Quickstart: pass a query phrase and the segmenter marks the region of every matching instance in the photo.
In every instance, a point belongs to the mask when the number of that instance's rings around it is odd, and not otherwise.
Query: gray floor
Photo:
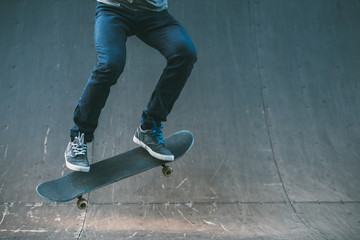
[[[60,204],[47,201],[36,195],[35,188],[38,184],[70,172],[64,167],[63,154],[72,122],[72,112],[90,73],[96,62],[93,39],[93,19],[96,1],[40,0],[29,1],[0,0],[0,71],[0,239],[257,239],[350,239],[360,239],[360,33],[360,2],[353,0],[344,1],[322,0],[275,1],[265,0],[250,1],[234,0],[169,0],[170,11],[187,29],[197,47],[198,61],[190,78],[165,127],[164,135],[187,128],[195,134],[195,145],[184,158],[172,164],[175,172],[171,178],[164,178],[159,167],[91,193],[87,197],[91,206],[85,211],[77,210],[74,201]],[[164,66],[165,62],[161,55],[135,38],[129,38],[128,43],[128,56],[125,71],[112,91],[101,117],[95,140],[90,147],[90,160],[94,162],[136,147],[131,140],[139,121],[139,117]]]

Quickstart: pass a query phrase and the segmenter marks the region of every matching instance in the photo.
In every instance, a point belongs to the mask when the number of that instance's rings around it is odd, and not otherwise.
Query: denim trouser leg
[[[114,85],[122,72],[126,61],[126,41],[127,37],[130,33],[130,28],[119,15],[107,10],[108,9],[104,4],[99,4],[96,11],[94,35],[98,59],[97,65],[93,70],[89,79],[85,87],[82,95],[75,109],[73,118],[75,125],[70,131],[70,137],[73,139],[80,132],[85,133],[85,140],[90,143],[94,137],[94,132],[98,124],[98,120],[102,109],[104,106],[109,94],[111,85]]]
[[[186,31],[166,10],[156,15],[159,16],[149,23],[153,26],[160,26],[149,32],[147,31],[136,34],[140,39],[160,52],[167,60],[167,64],[153,92],[147,105],[147,109],[143,111],[142,118],[142,124],[148,126],[152,125],[152,118],[158,124],[161,122],[166,121],[168,115],[171,111],[175,102],[178,98],[190,74],[197,57],[195,47]]]
[[[135,12],[112,7],[99,3],[97,9],[95,27],[95,41],[98,58],[97,66],[93,70],[75,110],[73,119],[75,124],[69,133],[72,139],[80,132],[85,133],[85,140],[90,143],[94,137],[94,132],[98,124],[98,119],[108,97],[111,86],[115,84],[123,70],[126,58],[126,41],[127,37],[135,34],[144,42],[160,51],[160,52],[167,60],[167,64],[150,99],[146,110],[143,111],[142,118],[142,123],[146,125],[152,124],[152,120],[158,123],[165,121],[181,91],[183,88],[194,64],[196,60],[196,51],[194,46],[185,30],[167,11],[159,12]],[[143,64],[146,65],[146,59]]]

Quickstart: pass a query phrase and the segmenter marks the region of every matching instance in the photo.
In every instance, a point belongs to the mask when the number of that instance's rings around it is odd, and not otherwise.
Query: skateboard
[[[173,173],[173,169],[167,165],[168,161],[162,161],[151,156],[146,150],[141,147],[136,148],[90,165],[90,172],[72,172],[60,178],[39,184],[36,189],[38,195],[48,200],[60,202],[66,202],[78,198],[77,207],[82,210],[86,209],[88,206],[88,201],[84,198],[82,196],[87,193],[105,186],[153,168],[158,166],[162,166],[162,172],[164,176],[169,176]],[[174,159],[176,160],[183,156],[188,151],[192,145],[194,140],[193,134],[190,131],[184,130],[175,133],[166,138],[165,139],[165,145],[174,155]]]

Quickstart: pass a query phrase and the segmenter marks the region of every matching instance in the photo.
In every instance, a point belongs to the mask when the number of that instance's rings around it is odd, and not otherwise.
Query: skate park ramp
[[[93,32],[96,1],[82,0],[2,0],[0,6],[0,71],[0,239],[7,239],[284,239],[347,240],[360,239],[360,63],[360,1],[310,0],[245,0],[169,0],[169,10],[187,29],[197,48],[198,60],[183,92],[164,126],[164,136],[183,129],[191,130],[195,137],[194,145],[182,159],[171,164],[175,173],[169,178],[163,177],[159,167],[87,194],[90,205],[85,211],[77,210],[76,201],[56,203],[40,198],[35,191],[37,185],[70,172],[64,165],[63,153],[68,141],[73,111],[96,61]],[[89,147],[89,159],[93,163],[136,147],[132,142],[132,137],[140,121],[141,114],[166,63],[162,55],[132,36],[127,43],[127,61],[125,69],[111,93],[100,119],[94,142]]]

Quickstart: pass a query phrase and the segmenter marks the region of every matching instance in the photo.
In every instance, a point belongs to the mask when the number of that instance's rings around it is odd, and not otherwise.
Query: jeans
[[[70,137],[73,139],[79,132],[84,133],[86,142],[91,142],[94,137],[94,132],[97,127],[99,118],[101,111],[104,106],[110,91],[110,87],[116,83],[120,75],[123,71],[126,59],[126,45],[127,37],[134,35],[150,46],[158,50],[167,59],[167,64],[151,96],[146,108],[142,113],[142,118],[141,123],[146,126],[152,125],[154,121],[157,125],[166,120],[175,102],[178,98],[186,82],[197,59],[195,47],[185,29],[166,10],[159,12],[145,12],[128,10],[107,5],[102,3],[98,3],[96,11],[95,22],[95,41],[98,59],[97,65],[93,70],[80,99],[75,109],[73,118],[75,125],[70,131]]]

